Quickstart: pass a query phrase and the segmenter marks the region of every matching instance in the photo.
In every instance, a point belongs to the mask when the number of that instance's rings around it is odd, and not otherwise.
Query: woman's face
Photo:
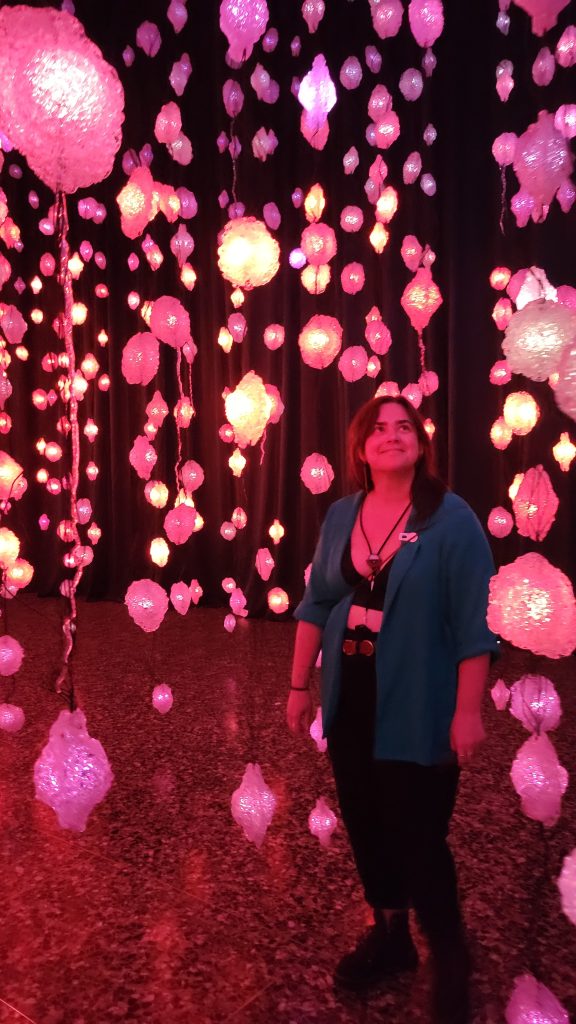
[[[364,459],[373,474],[406,471],[414,468],[421,454],[420,446],[416,429],[403,406],[395,403],[385,403],[380,406],[376,423],[364,446]]]

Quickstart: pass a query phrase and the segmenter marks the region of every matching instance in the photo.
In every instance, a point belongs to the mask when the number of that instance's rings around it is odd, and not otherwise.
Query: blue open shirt
[[[418,526],[412,513],[405,530],[416,538],[403,543],[391,565],[376,650],[377,697],[374,755],[377,759],[409,761],[429,765],[455,760],[448,736],[455,708],[458,662],[489,652],[497,654],[497,640],[486,624],[489,579],[494,571],[490,548],[478,519],[463,499],[448,491],[435,514]],[[336,501],[329,509],[321,531],[304,597],[294,612],[296,618],[318,625],[323,631],[322,656],[322,711],[325,736],[329,733],[338,704],[343,638],[355,589],[344,580],[341,569],[342,553],[351,533],[363,496],[361,492]]]

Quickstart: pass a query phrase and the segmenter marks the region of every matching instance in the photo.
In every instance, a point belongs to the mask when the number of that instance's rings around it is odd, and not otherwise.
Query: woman
[[[433,1019],[438,1024],[464,1024],[468,1019],[468,956],[462,925],[453,859],[446,840],[457,789],[459,766],[469,760],[484,737],[480,709],[491,653],[497,652],[496,639],[486,626],[488,582],[494,569],[488,544],[474,512],[433,474],[431,444],[419,414],[406,399],[382,397],[369,401],[357,413],[348,431],[351,475],[361,491],[332,504],[324,521],[305,595],[295,613],[298,620],[287,721],[294,734],[306,732],[313,716],[310,677],[322,646],[322,715],[341,810],[367,901],[374,910],[374,926],[338,964],[334,980],[348,988],[361,990],[398,971],[417,967],[418,960],[408,926],[408,907],[412,904],[430,944],[434,966]]]

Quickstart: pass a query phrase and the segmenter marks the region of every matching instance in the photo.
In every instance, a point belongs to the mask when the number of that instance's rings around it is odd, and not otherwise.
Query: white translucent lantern
[[[522,723],[527,730],[534,733],[546,732],[555,729],[559,724],[562,712],[560,698],[551,680],[543,676],[535,675],[526,675],[512,685],[510,709],[511,714]]]
[[[116,71],[103,59],[101,51],[86,35],[80,22],[66,11],[20,5],[11,8],[4,5],[0,13],[0,79],[3,85],[0,101],[0,123],[13,144],[22,152],[32,169],[52,190],[70,193],[104,179],[110,172],[120,143],[124,100],[122,87]]]
[[[309,815],[308,822],[308,826],[311,833],[319,839],[321,845],[325,847],[330,845],[331,836],[337,827],[337,820],[336,816],[329,806],[324,797],[320,797]]]
[[[299,85],[298,94],[298,100],[304,109],[301,120],[301,130],[303,135],[312,146],[317,149],[322,149],[327,141],[329,129],[327,120],[328,114],[336,102],[336,91],[323,54],[317,54],[314,59],[311,70],[306,74]]]
[[[536,300],[529,303],[515,313],[508,324],[502,344],[503,350],[510,368],[515,373],[520,373],[534,381],[543,381],[558,369],[563,347],[576,336],[576,313],[560,303],[547,300]]]
[[[576,605],[570,580],[542,556],[533,551],[501,567],[491,580],[487,622],[492,630],[514,645],[551,658],[567,657],[576,647]]]
[[[558,887],[561,895],[562,909],[571,922],[576,926],[576,849],[564,858],[562,869],[559,877],[557,881]]]
[[[125,601],[129,613],[134,622],[145,632],[152,632],[159,628],[168,608],[168,596],[165,591],[160,585],[149,579],[141,579],[130,584],[126,592]]]
[[[251,369],[242,379],[235,389],[225,396],[225,407],[226,417],[234,429],[235,442],[240,446],[255,445],[261,437],[271,417],[273,403],[261,377]]]
[[[567,415],[576,421],[576,340],[564,347],[558,370],[559,377],[555,390],[555,397],[558,407]]]
[[[576,445],[571,441],[567,432],[563,432],[558,442],[553,446],[552,450],[553,456],[560,466],[562,472],[568,472],[571,464],[576,455]]]
[[[319,314],[315,314],[308,321],[300,333],[298,341],[303,361],[309,366],[318,369],[322,369],[330,365],[339,353],[342,345],[342,328],[338,320],[333,317]]]
[[[274,559],[268,548],[260,548],[257,552],[255,563],[256,568],[259,575],[264,581],[268,581],[275,565]]]
[[[10,501],[19,500],[27,489],[27,482],[24,476],[23,469],[8,453],[0,450],[0,501]]]
[[[154,707],[159,713],[163,715],[170,711],[173,704],[173,694],[171,688],[168,684],[159,684],[154,687],[152,697],[152,703]]]
[[[532,395],[526,392],[512,392],[506,398],[503,410],[503,417],[506,424],[515,435],[524,436],[530,432],[536,424],[540,415],[539,407]]]
[[[300,475],[303,484],[314,494],[324,493],[328,490],[334,478],[334,473],[331,465],[326,457],[320,453],[314,452],[305,459],[301,468]]]
[[[548,475],[541,465],[530,468],[525,472],[513,502],[513,509],[519,534],[537,541],[543,540],[554,522],[559,503]]]
[[[113,774],[105,752],[100,742],[88,734],[85,715],[79,708],[72,712],[66,709],[61,711],[50,730],[49,739],[34,766],[34,777],[36,798],[50,806],[56,813],[61,827],[80,832],[85,830],[88,817],[94,807],[104,799],[113,781]]]
[[[555,750],[546,733],[530,737],[518,751],[510,772],[513,785],[521,800],[522,811],[528,817],[550,827],[556,823],[560,815],[562,797],[568,785],[568,773],[560,763]]]
[[[23,649],[20,643],[14,638],[4,633],[0,638],[0,676],[10,676],[16,673],[20,669],[24,655]]]
[[[260,766],[256,763],[249,763],[245,770],[241,784],[234,792],[231,799],[231,810],[233,818],[242,829],[246,838],[258,847],[262,845],[267,830],[272,820],[276,804],[276,799],[272,791],[265,783]]]
[[[8,703],[4,703],[0,705],[0,730],[9,733],[15,733],[19,731],[25,723],[25,716],[21,707]]]
[[[510,690],[502,679],[498,679],[490,691],[491,697],[495,706],[498,711],[502,711],[506,709],[510,696]]]
[[[268,283],[278,271],[280,250],[278,243],[270,234],[265,224],[253,217],[241,217],[228,222],[219,236],[218,265],[223,277],[238,288],[249,289]]]
[[[320,753],[325,753],[327,749],[327,740],[323,737],[322,708],[319,706],[315,717],[310,726],[309,733]]]

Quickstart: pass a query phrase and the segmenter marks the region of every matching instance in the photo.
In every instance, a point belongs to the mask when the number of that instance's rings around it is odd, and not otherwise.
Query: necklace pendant
[[[367,558],[366,563],[374,575],[377,572],[381,564],[381,560],[378,554],[371,553]]]

